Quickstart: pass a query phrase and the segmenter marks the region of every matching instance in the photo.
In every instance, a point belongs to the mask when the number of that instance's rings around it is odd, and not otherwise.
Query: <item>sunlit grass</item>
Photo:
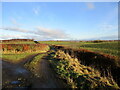
[[[3,60],[14,63],[18,63],[19,62],[24,58],[31,55],[36,54],[39,52],[34,52],[30,53],[26,52],[27,53],[21,53],[15,54],[17,53],[13,53],[9,54],[11,53],[7,54],[2,54],[0,57],[1,58],[3,58]]]
[[[119,49],[118,51],[119,48],[118,41],[108,42],[101,42],[97,43],[91,42],[76,42],[72,41],[74,42],[70,41],[72,42],[68,41],[40,41],[40,43],[44,43],[52,45],[62,45],[67,46],[71,48],[78,49],[82,49],[80,48],[84,49],[91,50],[91,51],[103,53],[108,54],[115,56],[120,56],[118,55]]]
[[[109,89],[113,88],[115,89],[119,89],[119,87],[116,82],[115,82],[111,76],[102,76],[100,71],[93,67],[82,65],[84,64],[81,64],[77,58],[72,58],[69,54],[65,54],[64,51],[58,50],[56,53],[56,51],[53,53],[51,53],[55,55],[53,55],[49,54],[55,59],[53,60],[49,60],[52,65],[53,69],[55,70],[59,77],[65,80],[66,80],[67,83],[70,88],[75,88],[86,89],[84,90],[88,89],[92,89],[95,88],[93,89],[101,88],[99,89],[105,88]]]

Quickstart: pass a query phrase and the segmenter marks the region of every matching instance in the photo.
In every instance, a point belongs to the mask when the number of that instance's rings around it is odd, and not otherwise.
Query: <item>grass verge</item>
[[[6,61],[13,63],[20,63],[18,62],[22,61],[23,58],[24,60],[24,58],[34,54],[41,53],[43,52],[34,52],[28,53],[30,52],[23,52],[25,53],[21,53],[15,54],[17,53],[12,53],[2,54],[0,57],[1,58]]]
[[[118,85],[117,84],[113,79],[111,75],[107,77],[105,77],[101,76],[101,73],[93,68],[88,66],[85,66],[80,63],[77,58],[73,58],[68,54],[63,53],[65,52],[58,50],[60,51],[55,52],[51,52],[51,58],[50,63],[51,63],[53,68],[56,72],[58,76],[66,82],[67,85],[68,83],[68,87],[72,88],[87,89],[119,89]]]
[[[42,57],[46,54],[40,54],[38,55],[37,56],[33,58],[33,60],[25,64],[25,67],[29,69],[36,77],[40,77],[41,76],[39,72],[40,72],[39,68],[40,70],[39,66],[40,68],[40,64]]]

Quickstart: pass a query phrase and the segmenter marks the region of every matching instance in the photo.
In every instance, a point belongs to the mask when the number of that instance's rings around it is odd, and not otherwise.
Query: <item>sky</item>
[[[2,16],[2,22],[0,22],[0,39],[4,40],[5,39],[26,39],[45,40],[114,40],[118,39],[118,3],[116,2],[2,2],[2,5],[0,2],[0,4],[2,8],[2,13],[0,17]]]

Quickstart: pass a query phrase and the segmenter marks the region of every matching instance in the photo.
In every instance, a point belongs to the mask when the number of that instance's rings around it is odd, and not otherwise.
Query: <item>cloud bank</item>
[[[45,40],[50,39],[48,40],[52,39],[50,40],[55,39],[64,39],[68,38],[68,33],[67,35],[64,31],[57,29],[51,29],[38,26],[38,27],[35,28],[35,30],[29,30],[17,27],[6,27],[0,28],[0,29],[5,30],[11,31],[20,32],[26,35],[21,36],[19,35],[15,35],[11,36],[13,35],[9,35],[5,36],[7,35],[2,35],[1,38],[4,39],[4,37],[7,38],[11,37],[12,39],[12,37],[15,38],[33,38],[38,40],[39,38],[39,40],[44,39]]]

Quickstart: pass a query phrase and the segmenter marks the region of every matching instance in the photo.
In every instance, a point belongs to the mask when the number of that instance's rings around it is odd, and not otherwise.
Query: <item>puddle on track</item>
[[[29,71],[24,68],[20,67],[19,67],[15,69],[13,73],[17,75],[22,74],[26,75],[29,74]]]
[[[2,61],[2,82],[3,86],[2,84],[3,88],[5,87],[6,88],[13,88],[20,87],[18,88],[24,87],[28,87],[30,85],[30,81],[29,81],[32,75],[31,75],[30,71],[27,70],[24,66],[16,64],[9,63],[4,61]]]

